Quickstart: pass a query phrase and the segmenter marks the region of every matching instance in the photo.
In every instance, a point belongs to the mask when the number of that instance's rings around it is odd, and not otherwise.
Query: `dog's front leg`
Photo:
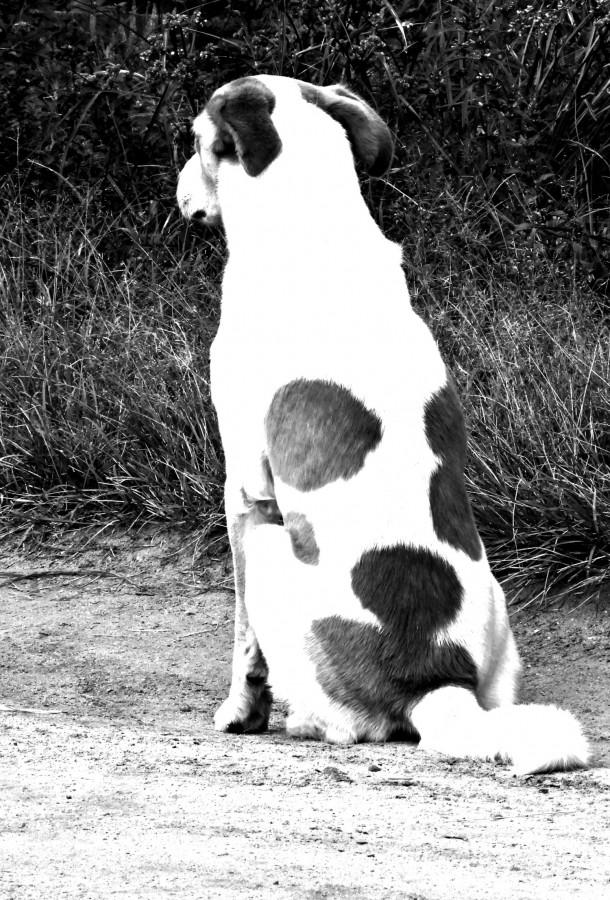
[[[216,730],[237,733],[259,731],[266,729],[272,704],[272,693],[267,683],[268,667],[253,630],[249,624],[245,600],[246,561],[243,546],[243,540],[246,529],[254,524],[253,520],[260,515],[256,505],[250,506],[244,503],[242,491],[238,500],[227,486],[225,493],[225,505],[234,567],[236,600],[232,678],[229,695],[215,714],[214,721]]]

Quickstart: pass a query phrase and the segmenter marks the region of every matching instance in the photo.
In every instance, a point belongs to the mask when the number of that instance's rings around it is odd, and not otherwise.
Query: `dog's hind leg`
[[[267,726],[272,704],[272,694],[267,682],[268,667],[255,634],[249,623],[245,600],[246,565],[244,547],[244,535],[247,528],[256,525],[274,522],[280,516],[274,501],[247,502],[244,494],[240,490],[238,501],[227,486],[225,493],[225,502],[234,568],[236,598],[232,679],[229,695],[216,712],[214,719],[215,730],[238,733],[264,730]]]
[[[490,607],[487,621],[485,657],[479,668],[479,676],[476,694],[478,702],[486,711],[497,707],[510,705],[516,702],[521,663],[509,620],[504,594],[499,584],[492,577],[490,587]]]

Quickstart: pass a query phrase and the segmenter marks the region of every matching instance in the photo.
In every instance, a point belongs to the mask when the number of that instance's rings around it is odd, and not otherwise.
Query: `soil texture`
[[[343,748],[285,738],[282,726],[285,711],[276,707],[268,734],[223,736],[212,729],[212,714],[229,689],[233,596],[228,562],[193,561],[193,552],[179,536],[144,533],[60,541],[44,551],[5,550],[0,583],[0,900],[203,898],[401,898],[405,900],[610,898],[610,601],[510,608],[524,663],[522,698],[568,706],[582,720],[595,754],[588,771],[517,778],[505,766],[464,761],[424,753],[411,744],[361,745]]]

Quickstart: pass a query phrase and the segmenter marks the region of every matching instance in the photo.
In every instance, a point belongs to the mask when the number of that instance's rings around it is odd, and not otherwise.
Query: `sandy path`
[[[363,745],[347,749],[287,740],[281,730],[282,714],[277,710],[269,735],[228,737],[211,731],[211,714],[226,689],[231,636],[231,596],[222,567],[212,566],[195,579],[185,556],[168,554],[176,540],[140,538],[98,541],[85,551],[65,550],[34,558],[16,553],[5,561],[4,572],[65,571],[82,573],[23,581],[0,575],[0,900],[38,900],[44,898],[316,898],[351,897],[441,900],[457,898],[610,898],[610,615],[589,605],[575,611],[522,612],[515,619],[526,666],[524,698],[551,699],[568,705],[582,718],[595,750],[594,768],[582,773],[514,779],[506,767],[458,762],[428,755],[407,744]]]

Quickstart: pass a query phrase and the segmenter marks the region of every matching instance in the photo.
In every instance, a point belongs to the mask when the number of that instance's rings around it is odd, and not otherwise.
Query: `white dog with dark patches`
[[[288,734],[340,743],[412,736],[423,747],[455,756],[510,761],[520,774],[585,766],[588,745],[573,715],[553,706],[514,706],[519,661],[501,589],[490,572],[464,487],[465,432],[459,400],[430,332],[411,307],[401,265],[401,248],[384,238],[362,199],[353,162],[356,155],[372,175],[386,172],[393,150],[388,128],[365,102],[343,86],[320,88],[282,77],[259,76],[240,79],[218,89],[194,123],[196,153],[181,172],[177,198],[184,216],[225,226],[229,254],[223,281],[221,322],[212,350],[212,388],[226,460],[226,510],[235,566],[236,610],[233,676],[229,695],[214,717],[220,731],[252,731],[266,728],[274,692],[289,703]]]

